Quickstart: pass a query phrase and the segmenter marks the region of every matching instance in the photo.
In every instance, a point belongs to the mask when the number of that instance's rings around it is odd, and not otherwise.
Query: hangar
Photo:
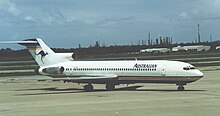
[[[171,51],[169,48],[152,48],[150,49],[145,49],[139,51],[142,53],[167,53]]]
[[[196,45],[192,46],[181,46],[173,47],[172,50],[173,52],[182,51],[206,51],[210,50],[210,46],[199,45]]]

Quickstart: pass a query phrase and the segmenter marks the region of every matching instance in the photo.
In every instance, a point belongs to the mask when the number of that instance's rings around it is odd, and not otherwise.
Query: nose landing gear
[[[185,84],[177,84],[178,88],[176,89],[179,91],[184,91],[185,90],[184,85],[187,85]]]
[[[177,89],[179,91],[184,91],[185,89],[183,85],[179,85]]]

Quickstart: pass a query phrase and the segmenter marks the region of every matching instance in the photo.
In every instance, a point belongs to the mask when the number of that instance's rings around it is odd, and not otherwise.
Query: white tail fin
[[[27,47],[27,48],[37,63],[40,67],[52,65],[58,63],[69,61],[75,60],[74,59],[74,54],[72,53],[56,53],[43,42],[42,39],[38,38],[34,38],[36,39],[29,39],[22,41],[8,41],[0,42],[1,43],[16,43]]]
[[[25,42],[17,43],[25,46],[26,46],[29,51],[33,57],[40,67],[45,66],[51,65],[54,64],[53,60],[51,59],[55,57],[55,52],[48,47],[41,39],[37,38],[35,39],[30,39],[23,41]],[[29,41],[29,43],[25,43],[27,42]]]

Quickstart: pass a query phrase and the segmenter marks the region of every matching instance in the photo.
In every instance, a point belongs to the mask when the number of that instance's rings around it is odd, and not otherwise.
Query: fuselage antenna
[[[136,61],[139,59],[135,58],[135,62]]]

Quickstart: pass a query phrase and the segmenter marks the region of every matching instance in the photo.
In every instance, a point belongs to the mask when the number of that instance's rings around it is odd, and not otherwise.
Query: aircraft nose
[[[197,70],[196,73],[197,76],[202,78],[204,75],[201,71]]]

